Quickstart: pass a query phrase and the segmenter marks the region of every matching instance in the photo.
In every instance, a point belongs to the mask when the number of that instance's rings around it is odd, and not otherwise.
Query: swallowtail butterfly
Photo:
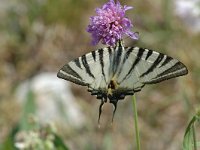
[[[99,121],[103,104],[109,99],[110,103],[114,105],[113,115],[112,119],[113,119],[117,106],[118,100],[122,100],[128,95],[132,95],[136,92],[140,91],[146,84],[154,84],[166,80],[180,76],[186,75],[188,71],[185,65],[176,59],[161,53],[148,49],[136,47],[124,47],[122,41],[119,41],[116,46],[95,50],[73,60],[67,64],[62,67],[59,71],[57,75],[58,77],[72,82],[76,84],[88,87],[88,91],[91,92],[91,95],[96,95],[101,101],[99,108],[99,116],[98,123]]]

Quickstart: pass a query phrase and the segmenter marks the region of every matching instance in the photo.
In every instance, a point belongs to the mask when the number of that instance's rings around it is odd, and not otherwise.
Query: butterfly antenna
[[[114,106],[112,118],[112,122],[113,124],[114,117],[117,107],[117,103],[118,101],[117,100],[115,101],[110,102],[114,105],[112,106]]]
[[[99,112],[98,123],[99,128],[100,126],[100,119],[102,111],[102,107],[104,103],[104,100],[102,98],[101,103],[99,107]]]

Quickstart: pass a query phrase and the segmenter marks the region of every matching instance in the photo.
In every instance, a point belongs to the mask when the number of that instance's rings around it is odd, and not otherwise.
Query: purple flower
[[[122,6],[118,0],[117,0],[116,4],[114,0],[110,0],[110,1],[103,5],[102,8],[98,8],[96,9],[96,13],[97,15],[90,18],[90,23],[88,26],[87,30],[90,34],[91,32],[92,40],[92,44],[95,45],[100,41],[104,44],[110,45],[112,46],[125,35],[127,35],[133,39],[137,40],[138,38],[138,33],[134,32],[133,32],[130,30],[133,26],[130,20],[126,17],[125,16],[125,12],[130,9],[132,9],[132,7],[128,6]]]

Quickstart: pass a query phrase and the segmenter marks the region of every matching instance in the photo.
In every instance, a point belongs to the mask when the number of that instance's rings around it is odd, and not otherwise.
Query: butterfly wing
[[[152,50],[135,47],[132,48],[130,47],[127,48],[125,48],[125,52],[124,56],[123,67],[122,67],[119,75],[118,76],[118,83],[121,85],[119,86],[127,89],[131,89],[135,92],[140,91],[145,84],[152,84],[156,83],[173,78],[184,75],[188,73],[188,71],[185,65],[179,61],[178,60],[166,55]]]
[[[88,91],[92,93],[92,95],[96,95],[100,98],[102,97],[102,93],[106,92],[107,83],[109,82],[110,78],[109,74],[110,58],[111,53],[112,55],[113,49],[109,47],[109,48],[100,49],[86,54],[80,57],[79,57],[65,65],[60,69],[57,75],[58,77],[72,82],[83,86],[88,86]]]

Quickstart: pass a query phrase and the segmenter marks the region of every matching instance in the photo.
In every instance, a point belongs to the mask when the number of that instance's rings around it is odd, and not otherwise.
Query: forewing
[[[113,49],[109,48],[103,48],[105,49],[101,49],[94,51],[93,51],[75,59],[62,67],[59,71],[57,75],[58,77],[72,82],[80,85],[87,86],[92,90],[97,90],[105,88],[109,79],[109,64],[110,66],[109,56],[113,51]]]
[[[152,50],[135,47],[133,48],[128,47],[130,48],[124,48],[126,49],[123,66],[122,70],[118,77],[118,83],[119,81],[121,87],[127,87],[128,89],[132,89],[135,91],[140,91],[142,87],[146,84],[151,84],[156,83],[173,78],[184,75],[188,73],[186,66],[178,60],[166,55]]]

